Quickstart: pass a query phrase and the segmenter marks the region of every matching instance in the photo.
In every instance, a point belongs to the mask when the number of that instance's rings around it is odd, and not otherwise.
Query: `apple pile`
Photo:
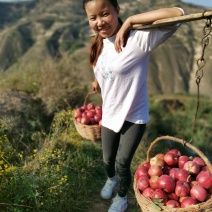
[[[78,108],[74,111],[74,117],[76,121],[82,124],[87,125],[100,125],[101,127],[102,115],[102,106],[96,106],[92,103],[90,103],[88,104],[86,106],[86,104]]]
[[[183,155],[182,156],[180,151],[176,149],[172,149],[163,154],[158,154],[154,157],[150,159],[150,162],[145,162],[139,166],[135,173],[135,179],[137,183],[137,187],[142,195],[147,198],[150,198],[153,202],[157,202],[157,199],[160,199],[163,205],[172,208],[185,208],[190,205],[194,205],[199,203],[204,202],[212,198],[212,175],[208,167],[205,163],[203,159],[199,157],[194,157],[194,158]]]

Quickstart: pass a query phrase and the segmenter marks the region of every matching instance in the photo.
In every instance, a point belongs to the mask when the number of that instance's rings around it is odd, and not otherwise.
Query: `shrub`
[[[36,149],[32,148],[29,155],[23,155],[22,153],[14,151],[14,155],[19,161],[14,167],[15,161],[6,152],[10,150],[3,149],[4,155],[8,155],[5,161],[0,160],[0,164],[3,169],[0,176],[1,181],[0,186],[1,191],[0,196],[0,209],[4,211],[76,211],[81,211],[88,210],[90,204],[93,203],[89,200],[99,192],[98,186],[99,180],[103,174],[103,169],[101,163],[101,150],[100,146],[90,142],[83,141],[75,129],[72,120],[72,111],[61,111],[60,113],[56,113],[52,123],[50,133],[45,135],[44,138],[43,145]]]
[[[50,61],[46,62],[41,71],[41,85],[39,90],[37,96],[42,99],[45,105],[47,113],[49,114],[60,111],[60,110],[70,108],[74,108],[78,104],[83,104],[83,97],[87,91],[86,85],[80,82],[80,76],[75,68],[69,63],[68,58],[65,62],[64,60],[58,62]]]

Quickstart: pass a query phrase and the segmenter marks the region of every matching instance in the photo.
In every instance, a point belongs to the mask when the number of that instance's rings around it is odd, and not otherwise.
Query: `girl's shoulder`
[[[129,38],[133,39],[136,35],[137,37],[137,34],[141,33],[141,30],[131,29],[129,36]]]

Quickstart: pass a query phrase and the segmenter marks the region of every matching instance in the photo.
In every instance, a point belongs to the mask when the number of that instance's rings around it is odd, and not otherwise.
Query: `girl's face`
[[[88,2],[87,2],[85,6],[85,10],[88,18],[90,27],[103,38],[108,38],[116,34],[120,27],[118,20],[119,7],[115,9],[108,0],[92,0]]]

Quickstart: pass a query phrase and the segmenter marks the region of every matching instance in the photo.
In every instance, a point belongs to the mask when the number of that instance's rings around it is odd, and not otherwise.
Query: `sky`
[[[212,1],[210,0],[182,0],[183,2],[190,3],[198,5],[203,6],[210,9],[212,8]]]
[[[196,4],[202,6],[207,7],[205,8],[210,8],[211,10],[212,6],[212,1],[210,0],[182,0],[183,2]],[[34,1],[32,0],[0,0],[0,2],[11,2],[9,3],[16,2],[31,1]]]

